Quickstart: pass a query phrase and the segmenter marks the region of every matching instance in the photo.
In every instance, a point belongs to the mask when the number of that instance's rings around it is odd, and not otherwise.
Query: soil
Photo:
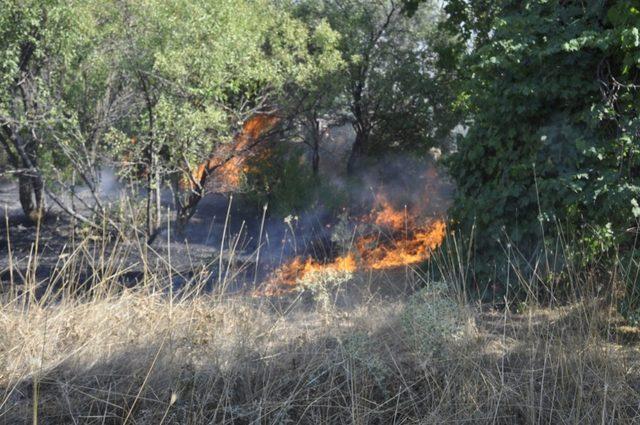
[[[87,251],[96,250],[104,257],[109,257],[117,243],[119,252],[128,252],[128,258],[120,258],[121,264],[128,271],[121,277],[124,285],[134,285],[144,274],[143,262],[139,254],[142,240],[113,238],[104,246],[102,237],[86,230],[74,223],[73,219],[52,203],[48,202],[45,217],[40,223],[34,223],[24,216],[18,201],[17,185],[10,181],[2,181],[0,185],[0,205],[2,217],[0,237],[0,284],[10,282],[22,284],[27,272],[32,270],[33,264],[30,260],[36,252],[38,260],[35,275],[38,283],[45,283],[59,264],[59,260],[70,252],[72,246],[76,246],[81,242],[86,243]],[[209,194],[199,204],[197,210],[186,227],[178,231],[172,222],[171,229],[163,229],[153,243],[149,255],[164,263],[169,260],[176,273],[175,284],[180,285],[204,267],[209,269],[212,281],[218,277],[219,255],[223,234],[225,241],[223,252],[223,271],[232,263],[242,265],[243,273],[236,278],[236,288],[242,288],[246,282],[254,283],[255,262],[255,253],[258,243],[262,212],[247,207],[237,200],[232,200],[229,210],[229,196],[218,194]],[[302,238],[294,243],[285,223],[277,219],[267,219],[264,224],[261,267],[258,271],[261,278],[271,270],[278,259],[287,258],[303,246],[313,246]],[[91,269],[80,272],[89,280]]]

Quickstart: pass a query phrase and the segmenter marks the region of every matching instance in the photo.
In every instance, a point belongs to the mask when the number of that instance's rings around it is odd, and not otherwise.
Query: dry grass
[[[40,289],[35,281],[20,286],[5,283],[0,310],[0,423],[80,424],[331,423],[385,424],[390,423],[522,423],[526,424],[573,423],[631,423],[640,421],[640,356],[635,342],[621,344],[616,313],[598,300],[549,309],[530,307],[519,315],[456,303],[446,288],[432,284],[417,295],[387,299],[380,296],[359,297],[360,302],[344,303],[350,286],[373,285],[378,276],[358,277],[327,303],[327,291],[315,291],[326,299],[298,297],[277,301],[194,291],[175,294],[164,284],[172,268],[152,267],[146,271],[144,285],[125,290],[115,279],[124,266],[114,260],[125,254],[95,255],[95,250],[75,248],[59,265],[56,289]],[[101,273],[90,289],[78,289],[73,271],[80,263]],[[417,279],[409,270],[386,278]]]

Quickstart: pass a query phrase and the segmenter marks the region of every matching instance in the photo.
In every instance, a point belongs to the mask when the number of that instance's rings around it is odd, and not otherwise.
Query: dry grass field
[[[509,310],[464,302],[451,284],[426,280],[411,267],[392,273],[357,273],[336,283],[318,274],[317,282],[284,297],[271,298],[221,290],[206,291],[196,277],[178,292],[171,285],[171,267],[148,266],[142,284],[127,289],[117,281],[124,271],[117,246],[110,256],[96,255],[85,240],[70,248],[61,258],[46,288],[26,274],[22,284],[3,282],[0,310],[0,424],[71,424],[298,424],[326,423],[389,424],[498,423],[502,424],[633,423],[640,420],[640,355],[633,328],[624,328],[609,300],[600,296],[560,306],[525,305]],[[94,269],[91,286],[77,287],[79,265]],[[37,265],[36,253],[28,261]]]

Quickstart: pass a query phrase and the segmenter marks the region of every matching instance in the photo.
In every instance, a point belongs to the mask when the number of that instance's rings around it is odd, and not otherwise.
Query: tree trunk
[[[317,176],[319,171],[320,154],[319,153],[319,141],[315,138],[314,143],[312,155],[312,171],[314,176]]]
[[[356,135],[355,139],[347,164],[347,176],[353,176],[356,172],[361,158],[365,152],[367,147],[370,129],[368,116],[364,93],[365,84],[368,66],[368,60],[365,61],[366,66],[360,72],[361,78],[355,85],[353,92],[353,104],[352,109],[355,119],[353,125]]]
[[[26,143],[10,127],[6,126],[1,129],[4,133],[0,135],[0,143],[4,149],[9,161],[13,167],[21,170],[17,174],[18,178],[19,200],[24,213],[27,218],[33,221],[38,221],[44,212],[45,207],[44,184],[43,180],[37,169],[37,153],[33,147],[34,143]]]
[[[19,174],[19,196],[21,205],[24,213],[31,221],[36,222],[41,219],[44,212],[44,184],[42,178],[37,169],[38,163],[38,154],[35,141],[32,140],[24,144],[24,153],[25,157],[22,161],[23,168],[29,171]]]
[[[44,191],[43,184],[40,178],[22,174],[20,174],[18,179],[19,189],[19,200],[24,213],[31,221],[37,221],[41,218],[44,211]]]
[[[146,202],[147,218],[147,233],[151,240],[161,225],[161,180],[159,154],[159,149],[155,135],[155,130],[154,109],[156,102],[151,92],[151,88],[147,79],[142,73],[138,73],[140,82],[145,98],[148,116],[148,120],[149,130],[148,129],[149,144],[147,148],[147,170],[148,174],[147,179],[147,198]]]
[[[359,165],[360,160],[365,152],[368,139],[368,134],[364,131],[360,129],[356,129],[356,136],[347,164],[347,173],[349,176],[353,176],[357,170]]]
[[[154,151],[153,156],[153,166],[152,166],[154,175],[153,178],[154,182],[154,186],[155,214],[154,212],[155,222],[154,227],[157,229],[161,227],[162,214],[161,207],[161,184],[160,167],[158,153]]]
[[[319,151],[321,140],[322,134],[321,136],[320,122],[315,116],[311,119],[312,131],[312,171],[315,177],[318,175],[319,169],[320,154]]]
[[[161,225],[161,198],[160,175],[157,161],[153,158],[150,162],[147,179],[147,197],[146,201],[147,219],[147,234],[150,235],[154,233]],[[151,156],[155,158],[155,154]]]
[[[153,203],[153,199],[152,180],[151,173],[152,172],[148,171],[147,181],[146,208],[146,227],[147,235],[151,235],[153,232],[152,209]]]

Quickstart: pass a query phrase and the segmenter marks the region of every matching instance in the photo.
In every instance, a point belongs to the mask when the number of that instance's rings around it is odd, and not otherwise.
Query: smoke
[[[99,172],[99,177],[97,191],[100,197],[106,200],[111,201],[115,200],[121,193],[124,188],[118,179],[115,169],[108,167],[102,167]]]
[[[444,219],[452,197],[453,187],[445,172],[432,157],[420,158],[409,155],[395,155],[369,161],[354,178],[332,172],[328,165],[321,171],[320,178],[330,182],[329,187],[346,194],[347,202],[340,207],[316,204],[304,211],[293,211],[284,217],[273,213],[269,208],[263,222],[262,208],[252,207],[243,201],[241,193],[232,198],[223,194],[209,194],[203,198],[191,222],[181,235],[174,237],[186,239],[190,246],[201,244],[218,250],[224,233],[226,240],[224,245],[228,251],[233,247],[242,253],[234,256],[250,262],[255,261],[260,251],[258,267],[251,267],[247,282],[266,282],[269,289],[264,293],[278,294],[295,287],[297,281],[309,274],[322,270],[335,273],[361,268],[386,269],[424,261],[443,239],[446,228]],[[251,275],[257,269],[258,276]]]

